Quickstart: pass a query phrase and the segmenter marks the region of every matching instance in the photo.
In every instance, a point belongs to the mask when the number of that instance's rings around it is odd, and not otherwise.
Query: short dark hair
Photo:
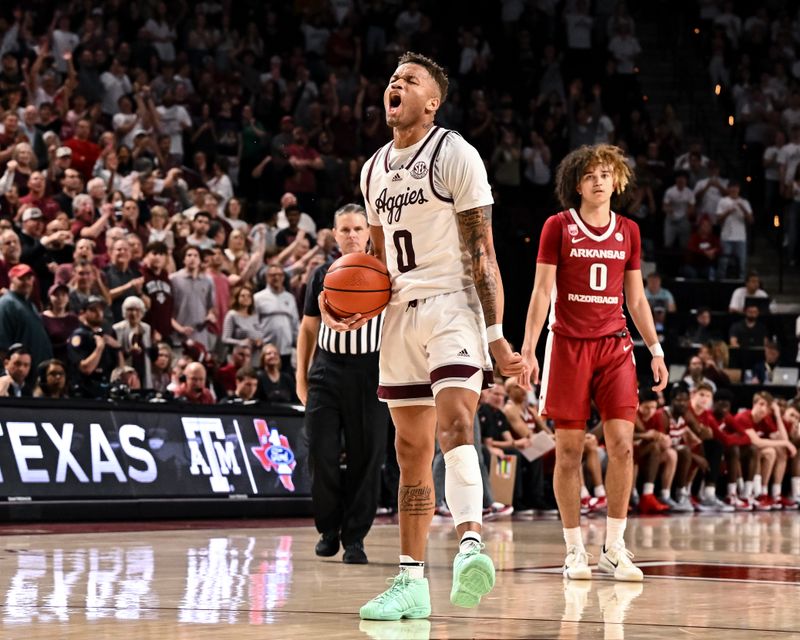
[[[240,381],[246,378],[253,378],[257,379],[258,375],[256,371],[252,366],[246,365],[237,370],[236,375],[236,380]]]
[[[196,220],[201,217],[206,218],[210,223],[211,219],[211,216],[209,212],[202,210],[197,212],[196,212],[194,216],[193,221]]]
[[[409,51],[401,55],[398,61],[398,66],[405,64],[415,64],[421,66],[427,70],[439,88],[440,94],[440,103],[444,103],[446,99],[448,91],[449,83],[448,77],[443,67],[427,56]]]
[[[689,389],[687,385],[682,381],[676,382],[671,385],[669,395],[669,400],[672,401],[681,393],[689,394]]]
[[[160,255],[167,255],[169,251],[166,243],[159,241],[154,241],[148,243],[145,249],[145,254],[153,253]]]
[[[735,397],[733,393],[728,389],[722,388],[717,390],[714,394],[714,402],[723,401],[729,402],[732,406],[733,405]]]
[[[6,354],[6,359],[10,359],[14,355],[31,355],[27,347],[21,343],[14,343],[8,347]]]
[[[187,244],[181,252],[181,261],[185,260],[187,253],[192,250],[197,252],[199,257],[203,257],[201,251],[196,245]]]
[[[645,388],[639,391],[639,404],[652,401],[658,402],[658,394],[650,388]]]

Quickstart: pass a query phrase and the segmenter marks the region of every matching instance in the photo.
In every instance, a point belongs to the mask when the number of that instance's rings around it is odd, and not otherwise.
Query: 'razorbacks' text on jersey
[[[397,149],[390,143],[379,149],[363,167],[361,177],[361,189],[364,196],[370,225],[383,227],[387,265],[392,278],[392,304],[401,303],[465,289],[473,284],[469,255],[461,243],[455,213],[493,204],[493,200],[484,165],[477,151],[456,132],[434,126],[422,140],[404,149]]]
[[[537,262],[557,265],[556,280],[553,288],[548,328],[557,334],[575,338],[597,338],[615,334],[627,328],[622,308],[625,271],[640,269],[640,236],[638,226],[630,220],[611,212],[610,224],[604,229],[596,229],[588,226],[573,208],[550,217],[543,226]]]

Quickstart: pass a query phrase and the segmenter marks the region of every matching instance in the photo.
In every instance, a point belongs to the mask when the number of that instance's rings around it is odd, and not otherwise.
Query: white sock
[[[777,483],[773,483],[772,486],[772,497],[775,498],[780,498],[781,495],[782,485]]]
[[[581,500],[582,500],[586,498],[590,498],[591,496],[590,492],[588,490],[585,485],[581,485],[580,496]]]
[[[461,539],[459,548],[459,552],[463,553],[469,550],[471,545],[469,544],[472,542],[477,542],[479,545],[482,541],[481,533],[474,531],[468,531],[463,534]]]
[[[619,541],[623,540],[624,533],[626,528],[627,518],[621,519],[607,517],[606,522],[607,522],[606,537],[604,548],[607,550],[614,544]]]
[[[410,578],[413,579],[422,579],[424,576],[424,562],[415,560],[412,557],[404,555],[400,555],[400,569],[407,571]]]
[[[579,548],[580,550],[584,550],[584,546],[582,536],[582,532],[580,527],[576,527],[572,528],[564,528],[563,531],[564,538],[568,551],[569,548],[574,546]]]
[[[800,496],[800,476],[795,476],[791,478],[792,495],[796,498]]]
[[[730,496],[736,496],[737,492],[737,485],[734,481],[734,483],[728,483],[727,488],[727,495]]]
[[[753,481],[744,481],[744,498],[750,498],[754,497],[754,485]]]
[[[654,483],[649,482],[645,482],[643,486],[643,495],[649,495],[654,493],[654,487],[655,487]],[[662,496],[664,492],[662,490]]]
[[[714,498],[715,496],[715,487],[713,486],[706,486],[704,489],[704,497],[709,498]]]
[[[753,488],[756,496],[761,496],[764,490],[762,487],[762,476],[759,474],[755,474],[753,480]]]
[[[670,499],[670,490],[668,489],[662,489],[660,493],[662,500],[666,500],[665,501]]]
[[[684,487],[681,489],[681,493],[683,497],[684,496],[688,498],[691,494],[691,485]]]
[[[594,487],[594,493],[595,497],[599,498],[602,497],[606,497],[606,492],[605,488],[603,484],[599,484]]]

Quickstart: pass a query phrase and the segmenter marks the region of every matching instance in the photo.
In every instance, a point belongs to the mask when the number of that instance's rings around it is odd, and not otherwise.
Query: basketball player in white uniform
[[[492,381],[489,348],[504,375],[523,372],[522,361],[502,336],[503,293],[493,246],[491,223],[492,196],[483,163],[477,151],[457,133],[434,126],[434,115],[446,96],[448,81],[442,68],[423,55],[403,54],[384,94],[387,124],[393,128],[393,139],[364,165],[361,179],[375,255],[385,262],[392,277],[392,298],[386,314],[380,357],[379,397],[388,403],[396,429],[396,450],[401,473],[398,503],[401,541],[400,572],[389,589],[360,608],[362,619],[387,620],[430,616],[429,585],[423,574],[426,542],[435,502],[431,470],[436,432],[446,463],[445,493],[461,542],[453,564],[452,604],[473,608],[493,586],[495,577],[492,561],[481,552],[482,484],[477,452],[472,443],[473,421],[481,389]],[[337,331],[356,328],[365,322],[357,315],[337,322],[321,300],[322,319]]]

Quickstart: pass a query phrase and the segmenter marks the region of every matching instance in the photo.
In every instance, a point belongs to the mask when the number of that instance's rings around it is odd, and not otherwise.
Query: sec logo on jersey
[[[570,236],[576,236],[578,233],[578,228],[577,224],[568,224],[567,229]]]
[[[411,176],[416,179],[420,179],[426,176],[428,171],[428,167],[424,161],[417,161],[412,167],[410,171]]]
[[[623,234],[619,232],[617,232],[614,237],[618,242],[622,242],[624,238],[623,239]]]

